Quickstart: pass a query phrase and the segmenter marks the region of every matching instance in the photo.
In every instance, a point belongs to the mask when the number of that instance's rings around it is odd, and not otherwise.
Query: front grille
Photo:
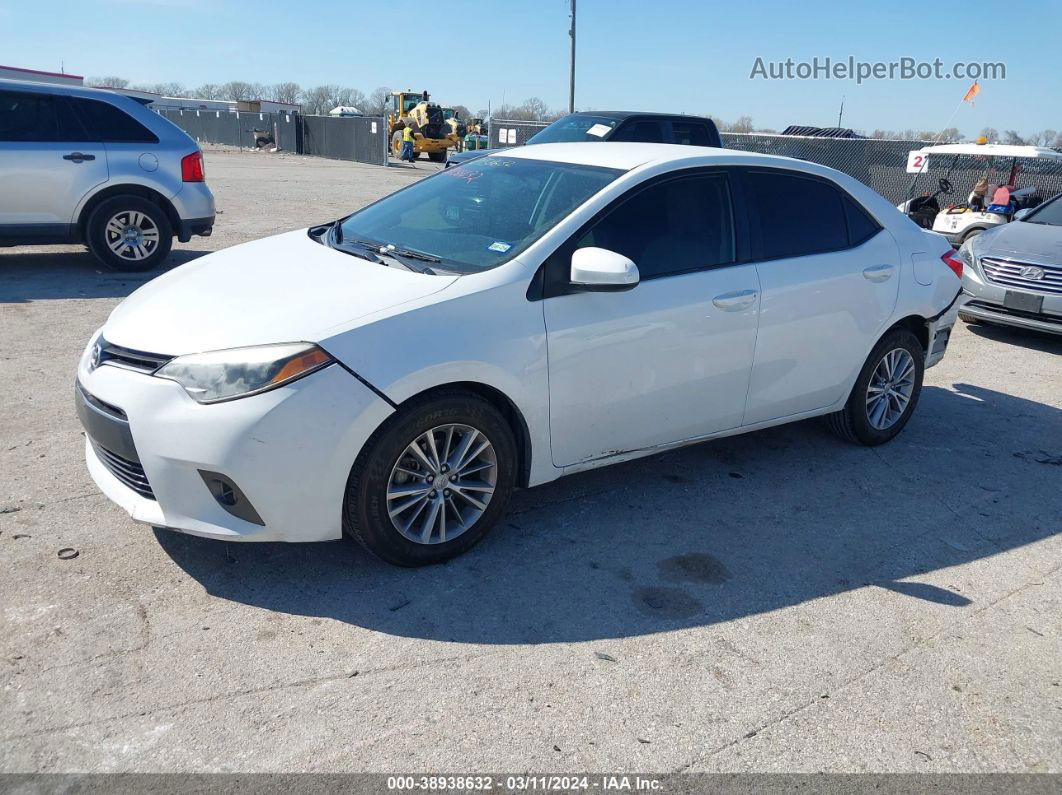
[[[1014,261],[987,257],[980,260],[982,268],[988,280],[1001,286],[1022,288],[1042,293],[1062,295],[1062,266],[1030,262]],[[1033,279],[1021,275],[1021,269],[1034,267],[1043,271],[1043,279]]]
[[[130,349],[110,343],[101,336],[97,342],[98,353],[94,355],[96,367],[107,364],[139,372],[150,374],[154,372],[174,357]]]
[[[108,470],[120,481],[139,495],[148,499],[155,500],[153,492],[142,466],[138,463],[122,457],[104,448],[93,440],[92,445],[99,459]]]

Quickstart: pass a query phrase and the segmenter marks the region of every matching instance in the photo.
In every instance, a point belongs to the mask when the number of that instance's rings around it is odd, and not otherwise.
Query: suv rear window
[[[39,142],[86,141],[85,135],[62,98],[54,95],[14,91],[0,91],[0,141]]]
[[[70,98],[72,102],[83,120],[90,136],[90,140],[117,143],[159,143],[158,137],[135,119],[119,108],[106,102],[80,98]]]
[[[702,123],[682,121],[672,121],[673,143],[682,145],[711,146],[713,145],[706,126]]]

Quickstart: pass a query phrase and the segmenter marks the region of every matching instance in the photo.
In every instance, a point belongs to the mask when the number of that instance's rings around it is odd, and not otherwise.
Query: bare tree
[[[268,87],[265,91],[265,96],[274,101],[283,103],[294,104],[299,103],[302,92],[301,88],[298,83],[292,82],[282,82]]]
[[[200,99],[215,100],[222,99],[220,87],[215,84],[208,83],[200,86],[193,91],[193,96]]]
[[[746,115],[744,115],[739,117],[736,121],[728,125],[727,126],[727,131],[735,133],[751,133],[754,128],[752,118]]]
[[[391,101],[391,89],[387,87],[378,87],[370,93],[365,103],[363,111],[371,115],[385,115],[390,107]]]
[[[1025,141],[1015,130],[1005,130],[1003,134],[1003,143],[1011,145],[1024,145]]]
[[[353,88],[342,88],[337,95],[337,105],[357,107],[359,111],[364,112],[364,108],[366,104],[366,96],[360,90]]]
[[[101,77],[90,77],[88,81],[89,85],[93,86],[122,89],[128,87],[130,81],[121,77],[113,76],[105,76]]]
[[[999,134],[995,128],[987,127],[980,130],[980,137],[986,138],[989,143],[996,142],[999,138]]]
[[[452,107],[458,118],[462,121],[467,121],[472,115],[469,109],[465,105],[457,104]]]
[[[257,99],[262,92],[262,88],[260,84],[249,83],[242,81],[231,81],[224,84],[219,87],[219,98],[233,101]]]
[[[305,114],[312,115],[325,115],[334,105],[330,104],[330,86],[318,86],[307,90],[303,93],[303,108]]]

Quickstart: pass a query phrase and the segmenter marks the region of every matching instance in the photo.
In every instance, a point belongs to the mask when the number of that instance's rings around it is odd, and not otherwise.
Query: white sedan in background
[[[333,224],[279,235],[211,254],[156,278],[125,300],[91,340],[79,365],[75,400],[86,432],[87,467],[101,489],[139,521],[200,536],[247,541],[318,541],[352,535],[385,561],[408,566],[439,562],[469,549],[498,521],[515,486],[535,486],[567,474],[701,441],[821,415],[845,439],[871,446],[889,441],[907,424],[918,401],[924,369],[942,359],[955,318],[962,265],[944,239],[919,228],[868,187],[832,169],[796,160],[717,149],[650,144],[537,145],[488,156],[424,179]]]

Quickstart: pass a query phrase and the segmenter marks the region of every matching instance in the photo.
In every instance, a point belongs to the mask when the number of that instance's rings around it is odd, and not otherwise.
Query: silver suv
[[[205,182],[203,157],[194,139],[135,99],[106,90],[0,80],[0,246],[83,242],[102,262],[119,271],[146,271],[158,265],[170,251],[174,237],[185,243],[194,235],[210,236],[215,218],[214,198]]]

